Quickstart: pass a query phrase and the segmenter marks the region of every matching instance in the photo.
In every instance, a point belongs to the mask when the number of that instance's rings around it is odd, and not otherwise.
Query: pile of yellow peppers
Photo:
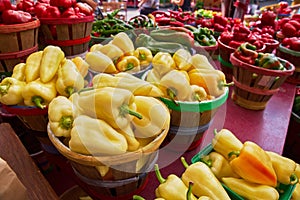
[[[69,97],[73,93],[80,90],[84,87],[84,78],[88,71],[88,65],[82,58],[78,57],[71,59],[67,59],[64,53],[59,47],[50,45],[41,50],[33,53],[29,55],[24,63],[20,63],[13,67],[12,76],[3,79],[0,84],[0,103],[7,105],[16,105],[35,106],[42,109],[46,108],[52,100],[54,98],[58,95]]]
[[[48,112],[49,124],[52,131],[57,137],[63,137],[68,139],[68,145],[71,150],[78,153],[88,155],[115,155],[122,154],[128,151],[135,151],[144,146],[150,142],[165,130],[168,130],[170,123],[170,113],[167,107],[155,97],[160,90],[146,81],[139,79],[128,73],[122,72],[114,76],[109,74],[101,73],[92,78],[92,87],[87,87],[77,92],[72,94],[69,98],[65,96],[58,96],[52,100],[49,105]]]
[[[184,49],[179,49],[172,55],[166,52],[159,52],[153,56],[152,63],[153,69],[149,70],[146,79],[148,81],[159,87],[164,93],[164,97],[176,101],[199,101],[210,100],[218,97],[223,94],[227,85],[224,73],[222,71],[215,69],[204,55],[198,54],[191,55],[191,53]]]
[[[107,44],[101,45],[103,44],[95,44],[91,47],[89,52],[87,53],[85,58],[86,62],[90,65],[90,70],[97,73],[104,72],[104,73],[115,74],[120,72],[124,72],[133,73],[138,72],[144,69],[150,65],[153,57],[151,52],[148,48],[144,47],[139,47],[135,49],[134,45],[132,41],[126,33],[121,32],[113,37],[112,41]]]

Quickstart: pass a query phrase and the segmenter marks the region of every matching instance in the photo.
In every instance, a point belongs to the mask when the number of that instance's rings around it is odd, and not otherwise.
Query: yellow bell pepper
[[[136,72],[140,71],[140,63],[138,59],[134,56],[125,56],[118,60],[116,64],[117,69],[121,72],[127,72],[131,73],[132,72]]]
[[[208,99],[208,96],[204,88],[197,85],[191,85],[191,96],[189,100],[190,101],[198,101],[200,102]]]
[[[78,56],[75,56],[77,57],[71,59],[72,61],[76,66],[81,75],[84,77],[88,74],[89,65],[82,57]]]
[[[163,198],[167,200],[186,200],[186,196],[188,191],[188,188],[180,178],[174,174],[172,174],[168,175],[167,179],[163,178],[160,172],[157,164],[155,164],[155,171],[157,178],[160,183],[160,184],[155,190],[155,194],[157,198]],[[190,198],[192,200],[197,200],[197,198],[192,194],[191,193]]]
[[[82,89],[84,86],[84,79],[83,77],[78,70],[75,64],[69,59],[65,59],[59,67],[58,69],[56,85],[56,89],[59,94],[68,97],[73,93],[78,91]]]
[[[133,55],[134,51],[135,50],[134,45],[132,41],[129,37],[125,32],[121,32],[114,36],[113,37],[111,44],[113,44],[120,48],[126,56],[127,55]]]
[[[136,137],[143,138],[147,138],[156,136],[161,133],[163,129],[168,129],[170,124],[170,113],[168,109],[162,102],[155,98],[151,97],[139,96],[135,96],[135,100],[134,101],[137,107],[136,111],[142,115],[142,119],[134,118],[133,119],[132,123],[134,127],[134,132]]]
[[[122,129],[128,126],[128,125],[134,116],[138,118],[143,118],[139,113],[135,112],[136,108],[136,104],[134,102],[134,95],[129,91],[124,89],[108,87],[103,87],[105,88],[100,88],[92,89],[80,92],[77,100],[77,104],[79,107],[80,111],[89,116],[101,119],[105,121],[109,124],[116,129]]]
[[[258,145],[255,142],[247,141],[243,144],[243,148],[239,151],[234,151],[229,153],[229,158],[236,156],[229,162],[234,172],[238,174],[242,178],[247,181],[254,183],[266,185],[273,187],[276,187],[277,183],[277,177],[270,158],[268,154]]]
[[[288,185],[291,184],[296,184],[294,183],[299,181],[298,180],[294,172],[295,172],[296,168],[296,162],[292,160],[277,153],[269,151],[266,151],[266,152],[269,156],[271,159],[273,168],[274,168],[277,178],[278,182],[281,183]]]
[[[45,83],[48,82],[53,79],[53,78],[56,74],[59,66],[65,57],[65,55],[63,51],[62,51],[60,47],[50,45],[43,49],[43,54],[40,66],[40,80]]]
[[[216,97],[217,97],[223,94],[225,90],[225,87],[233,84],[227,84],[226,82],[225,75],[222,71],[218,70],[198,69],[194,69],[188,72],[188,73],[190,80],[190,84],[193,85],[197,85],[203,87],[209,95]]]
[[[177,100],[180,101],[185,101],[189,99],[191,95],[191,90],[189,78],[186,71],[178,70],[171,70],[160,79],[159,86],[163,89],[163,93],[164,91],[166,97],[171,99],[173,101]]]
[[[56,86],[56,77],[54,77],[50,82],[44,83],[38,78],[37,80],[27,83],[24,88],[22,92],[22,95],[24,99],[24,104],[28,106],[35,106],[41,109],[42,109],[46,108],[53,98],[54,99],[57,95]]]
[[[117,70],[114,63],[113,62],[109,57],[102,53],[98,51],[94,51],[96,52],[89,52],[87,53],[85,58],[86,62],[90,65],[90,69],[97,72],[114,73],[118,72],[117,71]]]
[[[157,72],[158,75],[159,73],[159,78],[160,78],[164,75],[170,71],[177,68],[175,62],[170,54],[166,52],[159,52],[153,57],[152,62],[153,70]]]
[[[76,117],[73,122],[73,126],[71,132],[71,137],[69,143],[70,150],[79,153],[89,155],[96,155],[94,156],[103,155],[116,155],[125,153],[127,150],[127,144],[126,140],[124,136],[118,132],[107,123],[104,120],[92,118],[88,116],[84,115],[79,115],[81,116]]]
[[[54,135],[58,137],[69,137],[71,136],[71,132],[72,126],[74,119],[73,117],[74,113],[73,107],[74,107],[72,103],[67,97],[63,96],[57,96],[49,103],[48,110],[48,116],[50,128]]]
[[[158,74],[158,70],[150,69],[152,70],[150,70],[147,72],[145,73],[147,73],[146,80],[147,81],[151,83],[159,83],[161,78],[159,72]]]
[[[214,152],[211,152],[207,155],[200,158],[200,161],[205,163],[211,170],[218,179],[220,182],[223,177],[234,177],[239,178],[239,177],[232,169],[229,163],[229,162],[224,156],[217,152],[213,151]]]
[[[193,182],[189,182],[188,189],[187,193],[186,200],[191,200],[192,190],[192,188],[194,184]],[[213,200],[209,197],[205,196],[202,196],[197,199],[198,200]]]
[[[184,49],[178,49],[173,55],[173,57],[172,57],[176,65],[177,69],[182,70],[188,71],[192,66],[191,60],[192,56],[191,56],[190,52]]]
[[[215,69],[211,63],[209,61],[206,56],[205,56],[201,54],[194,54],[193,56],[192,54],[191,61],[192,67],[191,69],[195,68],[198,69],[209,69],[211,70]]]
[[[107,56],[115,63],[116,63],[118,59],[122,57],[124,54],[124,52],[117,46],[111,43],[107,43],[109,44],[102,45],[101,47],[97,47],[94,51],[99,51]]]
[[[136,48],[134,52],[134,56],[139,59],[141,68],[143,68],[147,67],[151,64],[153,57],[152,53],[148,48],[144,47],[139,47],[137,48]]]
[[[103,46],[102,44],[98,43],[99,44],[95,44],[90,47],[90,50],[91,52],[96,51]]]
[[[215,129],[214,132],[214,136],[212,140],[212,146],[214,150],[222,155],[227,159],[230,152],[235,151],[239,151],[242,149],[243,145],[243,144],[232,132],[227,129],[221,129],[218,133]]]
[[[13,69],[13,71],[11,77],[21,81],[26,81],[25,71],[26,67],[26,63],[20,63],[16,65],[15,65]]]
[[[300,183],[297,183],[294,190],[292,194],[291,200],[299,200],[300,198]]]
[[[40,77],[40,66],[43,55],[43,51],[38,51],[29,55],[26,60],[25,77],[27,83],[35,80]]]
[[[123,135],[126,139],[128,147],[127,151],[134,151],[138,149],[140,145],[139,141],[137,140],[130,124],[128,126],[122,129],[116,129],[116,131],[117,131]]]
[[[185,185],[188,186],[190,182],[193,182],[194,184],[192,189],[192,193],[199,197],[204,196],[210,197],[211,198],[215,200],[230,200],[230,198],[218,179],[216,177],[207,165],[202,162],[196,162],[190,165],[189,166],[183,157],[181,157],[181,160],[186,169],[185,170],[182,174],[181,178]]]
[[[249,182],[243,179],[241,179],[230,177],[223,177],[222,180],[226,186],[227,186],[233,191],[237,194],[247,199],[256,200],[278,200],[279,198],[279,194],[278,192],[274,187],[266,185]]]
[[[92,80],[93,87],[95,88],[112,87],[125,89],[131,91],[134,95],[138,95],[147,96],[151,91],[154,86],[151,84],[147,82],[137,78],[132,75],[125,72],[121,72],[113,76],[113,75],[102,73],[95,75]],[[120,75],[122,74],[127,74],[124,76]]]
[[[23,102],[22,90],[24,89],[26,83],[17,79],[11,77],[7,77],[3,79],[0,84],[0,102],[6,105],[12,105],[19,104]]]

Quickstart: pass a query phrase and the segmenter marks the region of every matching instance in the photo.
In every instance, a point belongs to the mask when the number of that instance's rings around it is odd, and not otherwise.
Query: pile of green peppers
[[[204,46],[212,46],[216,45],[217,42],[214,36],[214,31],[206,27],[202,27],[193,31],[193,33],[195,41],[199,43],[199,45]]]

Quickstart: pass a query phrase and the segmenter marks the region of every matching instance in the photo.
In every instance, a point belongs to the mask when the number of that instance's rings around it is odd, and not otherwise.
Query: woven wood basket
[[[39,37],[39,42],[40,48],[44,48],[48,45],[52,45],[59,46],[64,52],[67,57],[71,57],[80,55],[84,54],[88,51],[89,43],[91,39],[90,36],[92,28],[92,24],[94,20],[94,16],[87,16],[83,18],[71,19],[60,19],[44,18],[40,18],[41,23]]]
[[[34,19],[34,21],[29,22],[20,24],[6,25],[1,25],[0,28],[0,72],[12,72],[14,66],[21,62],[25,62],[26,58],[32,53],[38,50],[38,30],[40,26],[40,22],[39,19]]]
[[[292,75],[295,69],[294,65],[287,61],[279,58],[280,61],[284,66],[286,70],[272,70],[259,67],[246,63],[238,59],[231,53],[230,60],[233,65],[233,75],[234,89],[231,97],[234,102],[242,107],[252,110],[264,110],[269,100],[274,94],[278,92],[279,88],[284,82],[288,76]]]
[[[133,152],[127,152],[121,155],[109,156],[100,156],[84,155],[71,151],[67,145],[59,138],[55,136],[48,125],[48,135],[51,141],[61,154],[69,160],[74,171],[78,178],[85,186],[85,190],[92,198],[99,199],[131,199],[133,194],[139,193],[144,188],[147,181],[148,173],[153,167],[157,159],[159,147],[165,138],[170,127],[167,127],[155,138],[147,145]],[[102,167],[108,167],[108,172],[102,177],[98,169]]]
[[[300,84],[300,52],[297,52],[289,49],[285,47],[280,44],[277,50],[276,51],[276,56],[277,56],[290,62],[295,66],[295,70],[293,74],[292,75],[288,77],[286,81],[293,84]]]

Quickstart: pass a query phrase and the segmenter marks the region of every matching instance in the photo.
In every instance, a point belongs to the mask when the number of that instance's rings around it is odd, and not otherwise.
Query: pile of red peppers
[[[182,27],[186,24],[193,24],[195,21],[195,17],[193,12],[187,11],[183,11],[179,9],[178,11],[168,10],[168,12],[160,11],[155,11],[151,13],[154,17],[155,18],[155,22],[160,26],[164,26],[168,25]]]

